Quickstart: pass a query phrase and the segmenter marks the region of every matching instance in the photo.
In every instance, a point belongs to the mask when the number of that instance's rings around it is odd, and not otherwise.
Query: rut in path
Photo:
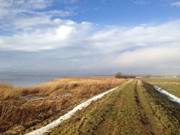
[[[177,104],[171,101],[165,96],[164,96],[156,90],[155,91],[154,86],[145,82],[143,82],[143,87],[146,89],[147,93],[146,97],[149,102],[149,106],[150,106],[152,111],[153,111],[154,116],[158,119],[158,122],[162,125],[164,133],[165,134],[179,135],[180,131],[179,126],[180,128],[180,106]]]
[[[137,81],[134,89],[134,96],[137,109],[139,117],[139,120],[140,122],[143,126],[148,134],[153,135],[155,134],[152,132],[151,122],[150,124],[149,120],[148,117],[147,117],[144,109],[140,100],[139,94],[138,91],[138,83]]]

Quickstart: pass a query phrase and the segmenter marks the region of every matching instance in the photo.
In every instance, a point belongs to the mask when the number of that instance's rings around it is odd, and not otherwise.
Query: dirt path
[[[81,111],[76,112],[76,113],[73,117],[66,121],[56,128],[55,128],[47,135],[163,135],[179,135],[180,131],[179,129],[180,125],[180,108],[171,102],[165,97],[161,97],[153,87],[143,83],[140,81],[135,80],[131,82],[122,86],[117,90],[107,95],[103,98],[92,104],[86,108]]]
[[[136,104],[137,111],[139,115],[138,118],[139,116],[139,120],[141,124],[142,124],[144,129],[145,129],[145,133],[143,134],[147,134],[154,135],[153,131],[152,130],[152,126],[148,117],[147,116],[146,111],[142,104],[142,100],[141,102],[142,99],[139,98],[141,98],[139,94],[140,89],[138,84],[137,84],[134,90],[135,94],[134,92],[134,96]],[[139,83],[138,81],[137,83]]]
[[[90,105],[92,102],[97,101],[97,100],[102,98],[106,95],[116,90],[118,88],[115,88],[111,89],[107,91],[97,95],[78,105],[72,110],[68,112],[64,115],[53,121],[49,124],[45,126],[31,132],[24,135],[42,135],[54,128],[61,124],[64,121],[70,118],[77,112]]]

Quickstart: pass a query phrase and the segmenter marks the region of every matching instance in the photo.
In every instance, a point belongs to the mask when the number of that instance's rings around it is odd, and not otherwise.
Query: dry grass
[[[47,124],[52,119],[58,116],[63,114],[77,104],[78,104],[83,100],[116,86],[120,84],[123,80],[110,77],[93,77],[91,78],[74,78],[58,79],[47,83],[41,84],[35,87],[20,89],[22,88],[14,88],[8,85],[0,85],[0,93],[1,91],[0,98],[0,131],[9,134],[15,134],[23,131],[30,128],[30,130],[36,127],[37,123],[41,123],[38,126],[42,126],[42,124]]]
[[[179,126],[180,128],[180,110],[179,106],[172,102],[168,100],[160,94],[150,85],[146,83],[139,81],[135,80],[130,82],[124,83],[117,90],[110,93],[103,98],[95,102],[86,108],[82,109],[83,110],[77,112],[74,116],[64,122],[46,134],[47,135],[133,135],[179,135],[180,131]]]
[[[0,100],[4,100],[8,99],[12,98],[10,99],[14,98],[18,98],[22,91],[22,89],[18,88],[14,88],[14,87],[8,84],[0,84]]]
[[[154,85],[157,85],[162,88],[166,90],[172,94],[178,96],[176,97],[180,97],[180,78],[163,78],[157,77],[155,78],[144,78],[144,80]]]

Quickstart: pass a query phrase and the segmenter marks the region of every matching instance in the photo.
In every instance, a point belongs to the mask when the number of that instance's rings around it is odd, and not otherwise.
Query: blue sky
[[[59,3],[57,0],[57,5],[53,6],[52,8],[68,10],[72,10],[78,15],[75,15],[68,18],[78,21],[88,21],[103,25],[133,25],[141,23],[141,24],[146,23],[152,23],[156,22],[158,23],[169,20],[176,19],[180,17],[180,12],[179,8],[176,7],[178,6],[172,6],[173,3],[178,2],[175,0],[127,0],[78,0],[72,4],[68,5],[70,4],[67,2],[63,2],[59,0]]]
[[[0,0],[0,72],[35,73],[58,73],[63,75],[104,74],[111,74],[119,71],[127,73],[166,74],[180,74],[180,6],[180,0],[94,0]]]
[[[79,12],[78,16],[74,16],[71,18],[76,19],[79,21],[86,20],[100,24],[108,25],[106,24],[113,25],[133,25],[141,23],[152,23],[156,22],[158,23],[169,20],[175,19],[179,17],[180,17],[180,13],[179,8],[175,8],[174,6],[171,6],[172,2],[165,0],[112,0],[93,0],[89,1],[85,0],[82,0],[82,2],[77,9]]]

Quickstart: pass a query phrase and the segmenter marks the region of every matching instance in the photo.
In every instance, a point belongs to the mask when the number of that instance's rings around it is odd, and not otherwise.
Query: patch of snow
[[[179,98],[172,94],[161,88],[157,86],[154,86],[155,89],[162,94],[167,96],[170,100],[179,104],[180,104],[180,98]]]
[[[29,133],[25,134],[26,135],[43,135],[44,133],[48,133],[47,132],[61,124],[62,122],[70,118],[78,111],[83,109],[84,108],[85,108],[90,105],[93,101],[98,101],[96,100],[100,99],[109,93],[115,90],[116,89],[118,88],[114,88],[112,89],[111,89],[107,91],[97,95],[78,105],[73,109],[65,114],[66,115],[61,116],[57,119],[53,121],[49,124],[45,126],[35,130]]]

